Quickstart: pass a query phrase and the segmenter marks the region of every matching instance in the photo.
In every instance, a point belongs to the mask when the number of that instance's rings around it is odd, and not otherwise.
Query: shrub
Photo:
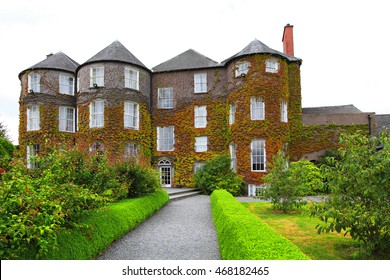
[[[159,176],[158,172],[155,170],[150,168],[135,164],[131,161],[126,161],[117,164],[115,168],[118,177],[120,182],[126,184],[128,188],[128,197],[139,197],[151,193],[155,192],[160,187]]]
[[[13,153],[15,149],[14,145],[8,140],[2,137],[0,137],[0,168],[8,169],[8,165],[9,165],[13,157]]]
[[[169,201],[168,194],[163,190],[159,190],[154,193],[140,198],[126,199],[119,202],[113,203],[108,206],[89,213],[79,221],[85,226],[81,228],[65,229],[61,229],[58,236],[58,248],[50,251],[45,255],[40,258],[44,259],[83,260],[93,259],[103,250],[107,248],[111,243],[136,227]]]
[[[210,197],[212,214],[218,237],[219,246],[222,259],[229,260],[297,260],[308,259],[308,257],[304,254],[294,245],[291,242],[275,232],[275,231],[249,211],[230,194],[224,190],[215,190]]]
[[[389,227],[390,219],[390,139],[389,135],[382,134],[379,138],[358,134],[349,135],[343,134],[340,138],[339,161],[332,157],[328,158],[328,163],[320,166],[331,194],[325,204],[315,204],[312,210],[312,215],[318,217],[328,225],[318,228],[319,233],[333,231],[341,232],[343,230],[350,234],[352,238],[361,242],[362,250],[366,255],[379,254],[390,251],[390,231]]]
[[[205,164],[195,173],[194,178],[196,187],[201,189],[207,194],[211,194],[215,190],[220,189],[224,189],[236,196],[242,194],[242,180],[231,168],[231,160],[229,156],[221,154],[222,155],[217,155],[210,160],[205,162]]]
[[[284,157],[280,151],[275,158],[270,171],[264,180],[268,186],[264,188],[261,196],[266,199],[271,199],[274,208],[285,212],[299,208],[306,202],[302,202],[302,197],[324,191],[323,190],[322,176],[319,169],[319,168],[312,163],[306,160],[302,160],[288,164],[288,158]]]

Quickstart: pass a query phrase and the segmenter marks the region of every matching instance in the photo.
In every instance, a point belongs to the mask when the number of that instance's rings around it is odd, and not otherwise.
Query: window
[[[248,187],[248,196],[252,196],[254,197],[259,196],[262,190],[266,188],[262,185],[257,185],[249,184]]]
[[[248,72],[250,65],[250,63],[248,62],[240,62],[242,63],[238,63],[236,66],[235,76],[237,77],[241,76],[245,76]]]
[[[124,105],[124,127],[126,128],[130,128],[138,130],[139,126],[139,107],[137,103],[129,102],[125,102]]]
[[[125,157],[128,158],[137,158],[138,151],[138,147],[137,144],[133,143],[127,143],[126,146],[126,150]]]
[[[236,106],[236,105],[237,104],[233,103],[229,105],[229,125],[230,125],[234,124],[235,120]]]
[[[288,109],[287,102],[283,101],[282,100],[280,105],[281,109],[281,122],[288,122]]]
[[[26,156],[27,164],[27,168],[36,168],[37,166],[37,162],[33,158],[39,155],[40,146],[39,144],[35,144],[33,145],[28,145],[27,148],[27,158]]]
[[[40,75],[38,74],[29,74],[28,77],[28,90],[31,91],[36,92],[40,92]]]
[[[194,92],[197,93],[203,93],[207,92],[207,75],[206,73],[203,73],[199,74],[194,74]]]
[[[195,106],[194,109],[194,124],[195,128],[205,128],[207,125],[207,106]]]
[[[194,165],[194,173],[198,172],[201,167],[202,169],[202,167],[204,164],[204,162],[195,162]]]
[[[74,77],[66,75],[59,75],[59,92],[63,94],[75,95],[74,94]]]
[[[231,167],[233,171],[236,171],[237,170],[237,166],[236,149],[236,145],[234,143],[230,143],[229,147],[231,160]]]
[[[76,88],[77,92],[80,92],[80,77],[77,77],[77,83]]]
[[[39,130],[40,128],[40,118],[39,105],[32,105],[27,108],[27,131],[32,131]]]
[[[102,66],[95,66],[90,68],[90,87],[95,87],[95,85],[98,87],[100,87],[104,86],[104,67]]]
[[[157,127],[157,150],[160,151],[173,151],[174,149],[174,126],[169,126],[167,127]]]
[[[195,151],[198,152],[203,152],[207,151],[208,147],[208,137],[206,136],[201,136],[199,137],[195,137]]]
[[[254,171],[266,171],[266,158],[265,141],[263,140],[253,140],[251,143],[251,170]]]
[[[104,127],[104,101],[102,100],[94,100],[90,105],[90,128],[97,128]]]
[[[59,131],[68,132],[75,132],[75,108],[69,107],[59,107]]]
[[[264,103],[263,98],[259,97],[251,97],[251,120],[264,120],[265,116],[265,107]]]
[[[131,68],[125,68],[125,87],[137,90],[139,89],[139,71]]]
[[[95,153],[99,154],[97,155],[102,155],[104,154],[104,150],[105,146],[103,142],[97,141],[99,142],[96,142],[89,146],[89,151]]]
[[[270,73],[274,73],[278,72],[279,68],[279,64],[275,58],[271,58],[266,60],[266,72]]]
[[[158,106],[159,108],[168,109],[173,108],[173,88],[159,88],[158,91]]]

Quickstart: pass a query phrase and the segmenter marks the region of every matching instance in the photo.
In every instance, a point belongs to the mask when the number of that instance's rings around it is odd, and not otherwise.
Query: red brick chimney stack
[[[293,25],[287,24],[284,28],[283,36],[282,40],[283,44],[283,52],[288,55],[293,56],[294,56],[294,51],[293,32]]]

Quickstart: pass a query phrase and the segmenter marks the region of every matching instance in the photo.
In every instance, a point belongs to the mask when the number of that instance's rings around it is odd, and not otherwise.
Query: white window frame
[[[165,127],[157,127],[157,151],[173,151],[174,149],[175,139],[174,130],[174,126],[169,126]]]
[[[279,70],[279,63],[276,58],[270,58],[265,61],[266,66],[265,71],[268,73],[277,73]]]
[[[124,73],[125,77],[125,87],[137,90],[139,90],[139,72],[137,69],[129,67],[125,67]]]
[[[286,122],[287,124],[288,120],[288,103],[286,101],[282,100],[280,104],[281,116],[281,122]]]
[[[206,93],[207,91],[207,73],[196,73],[198,74],[194,74],[194,93]]]
[[[104,127],[104,100],[95,100],[91,102],[90,107],[90,128],[100,128]]]
[[[251,151],[250,155],[251,161],[251,171],[254,172],[266,172],[266,146],[265,140],[260,139],[256,139],[251,142]]]
[[[134,102],[124,102],[124,126],[125,128],[129,128],[137,130],[139,129],[139,104]]]
[[[248,72],[250,67],[250,63],[248,62],[240,62],[236,64],[235,77],[245,76]]]
[[[200,168],[202,168],[204,164],[204,162],[195,162],[194,165],[194,173],[198,172]]]
[[[27,131],[35,131],[40,130],[40,110],[39,105],[31,105],[27,107]]]
[[[251,100],[251,120],[264,120],[265,118],[265,106],[264,99],[261,97],[251,97],[250,102]]]
[[[90,87],[94,87],[95,83],[97,87],[104,87],[104,66],[100,65],[95,65],[90,67]]]
[[[125,149],[126,149],[125,153],[125,157],[128,158],[133,158],[137,159],[138,157],[138,144],[137,144],[133,142],[128,142],[130,143],[126,143]]]
[[[34,157],[39,155],[40,145],[38,144],[34,144],[32,145],[27,145],[27,152],[26,156],[27,168],[32,169],[37,167],[37,165],[34,161]]]
[[[61,74],[59,76],[59,92],[62,94],[74,95],[74,85],[75,81],[74,76],[71,75]]]
[[[203,128],[207,127],[207,106],[205,105],[203,106],[195,106],[194,109],[194,127],[197,128]]]
[[[167,88],[158,88],[158,108],[165,109],[170,109],[174,108],[174,101],[173,88],[171,87]]]
[[[236,103],[232,103],[230,104],[229,105],[229,125],[231,125],[235,123],[236,106]]]
[[[41,76],[38,74],[34,73],[30,73],[28,76],[28,89],[29,93],[31,91],[36,92],[40,92],[40,80]]]
[[[195,152],[206,152],[208,149],[208,137],[206,136],[197,136],[199,137],[195,137]]]
[[[71,107],[60,106],[59,109],[59,131],[64,132],[69,132],[74,133],[75,131],[75,108]]]
[[[248,187],[248,196],[254,197],[258,196],[257,195],[258,190],[264,189],[266,187],[263,185],[259,185],[249,184]]]
[[[237,165],[236,148],[236,144],[232,142],[229,145],[229,149],[231,160],[231,169],[234,171],[238,170],[237,169]]]

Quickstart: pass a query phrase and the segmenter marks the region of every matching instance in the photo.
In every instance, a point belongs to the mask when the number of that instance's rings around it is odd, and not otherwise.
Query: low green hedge
[[[249,211],[234,198],[231,194],[224,190],[215,190],[211,196],[211,206],[212,214],[218,237],[219,246],[222,259],[229,260],[303,260],[310,259],[288,240],[277,233],[270,227]]]
[[[157,190],[156,192],[140,198],[126,199],[110,205],[106,207],[92,212],[81,220],[81,223],[89,227],[82,229],[62,230],[58,236],[58,249],[51,251],[43,259],[62,260],[84,260],[93,259],[113,242],[137,226],[149,217],[156,211],[166,204],[169,200],[168,194],[163,190]]]

